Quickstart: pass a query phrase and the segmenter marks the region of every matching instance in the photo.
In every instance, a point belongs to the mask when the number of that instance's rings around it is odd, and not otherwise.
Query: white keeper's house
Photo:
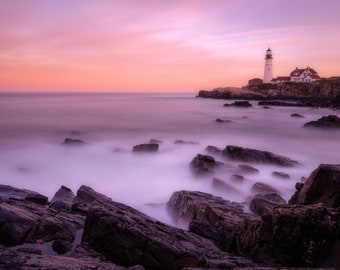
[[[320,78],[320,77],[316,71],[308,66],[304,69],[299,69],[297,68],[290,73],[290,81],[297,82],[313,82],[321,79]]]

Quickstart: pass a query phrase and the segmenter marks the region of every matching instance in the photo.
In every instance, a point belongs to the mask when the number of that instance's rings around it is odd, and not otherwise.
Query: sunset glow
[[[194,91],[222,86],[244,86],[250,78],[262,77],[265,51],[268,47],[272,47],[274,58],[274,76],[286,76],[296,67],[312,66],[321,77],[340,76],[340,1],[334,0],[283,1],[275,0],[248,0],[238,1],[224,0],[182,1],[132,0],[120,1],[98,0],[94,1],[72,0],[0,0],[0,91],[187,91]]]

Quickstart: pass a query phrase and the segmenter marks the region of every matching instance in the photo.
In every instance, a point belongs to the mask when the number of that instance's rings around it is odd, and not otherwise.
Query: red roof
[[[306,70],[308,70],[311,74],[312,75],[316,75],[318,76],[316,71],[313,69],[307,66],[307,68],[303,69],[299,69],[297,68],[290,73],[290,76],[293,77],[298,77]]]

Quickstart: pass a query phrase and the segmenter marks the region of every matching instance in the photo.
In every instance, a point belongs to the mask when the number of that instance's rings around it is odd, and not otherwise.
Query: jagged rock
[[[52,245],[52,249],[59,254],[65,254],[67,252],[71,251],[72,247],[72,242],[66,240],[62,240],[59,239],[55,240],[54,240]]]
[[[293,113],[292,115],[291,113],[291,117],[296,118],[304,118],[304,116],[297,113]]]
[[[127,267],[132,265],[139,264],[143,266],[147,269],[180,269],[186,267],[195,267],[199,266],[209,268],[220,268],[221,265],[227,265],[230,267],[253,265],[250,261],[244,258],[237,257],[225,252],[221,252],[213,243],[206,239],[189,232],[183,230],[168,226],[149,217],[126,205],[110,201],[104,203],[96,202],[92,205],[87,214],[82,242],[86,242],[90,247],[104,255],[108,259],[113,262]]]
[[[287,157],[279,155],[273,154],[272,152],[256,150],[256,149],[243,148],[238,146],[233,146],[229,145],[223,150],[223,154],[232,159],[237,160],[248,162],[269,163],[286,167],[294,166],[298,164],[298,162]]]
[[[304,124],[305,127],[317,127],[336,128],[340,128],[340,118],[335,115],[327,115],[329,116],[324,116],[316,121],[311,121]]]
[[[261,215],[265,214],[269,214],[272,212],[273,208],[279,205],[286,204],[288,203],[279,195],[275,193],[270,193],[268,194],[258,194],[252,199],[249,207],[252,212],[261,216]]]
[[[207,155],[197,154],[195,158],[192,160],[190,164],[192,168],[193,168],[198,172],[211,172],[212,170],[217,164],[214,157]]]
[[[340,207],[340,165],[321,164],[316,170],[314,170],[303,185],[299,184],[296,188],[298,189],[289,202],[291,204],[313,204],[322,202],[328,207],[334,207],[332,208]]]
[[[7,201],[9,199],[15,199],[24,200],[28,197],[41,196],[46,197],[36,192],[24,189],[21,189],[17,188],[7,185],[0,185],[0,197],[3,201]]]
[[[229,120],[225,120],[218,118],[216,120],[217,123],[230,123],[233,121]]]
[[[218,147],[213,146],[209,145],[210,146],[207,146],[205,150],[209,153],[216,154],[221,154],[223,150],[218,148]]]
[[[261,217],[261,222],[256,233],[257,237],[251,250],[251,256],[258,261],[269,263],[277,263],[285,265],[307,267],[314,267],[322,264],[325,259],[337,254],[331,249],[332,245],[336,244],[336,240],[340,237],[340,229],[339,220],[340,214],[339,209],[328,209],[322,204],[317,204],[306,206],[295,205],[279,206],[275,207],[271,213]]]
[[[237,167],[242,171],[240,172],[247,173],[259,173],[259,170],[249,165],[245,164],[241,164]]]
[[[64,143],[62,144],[67,145],[81,145],[85,144],[85,142],[81,140],[77,139],[69,138],[65,138]]]
[[[189,230],[197,234],[212,240],[220,247],[224,250],[234,252],[237,254],[241,254],[239,249],[244,246],[248,246],[251,242],[253,230],[257,225],[260,220],[256,215],[244,213],[242,204],[228,201],[218,197],[203,192],[185,191],[180,191],[173,193],[168,203],[168,208],[174,219],[176,221],[180,223],[189,223]]]
[[[288,179],[290,178],[289,174],[283,172],[279,172],[275,171],[273,173],[272,171],[272,176],[283,179]]]
[[[265,194],[276,193],[280,193],[276,189],[265,183],[260,182],[256,182],[256,183],[252,185],[251,190],[253,193],[258,194]]]
[[[75,195],[70,188],[67,187],[62,185],[59,189],[55,194],[52,199],[51,202],[52,203],[56,201],[70,202],[70,204],[75,197]]]
[[[226,107],[232,106],[237,107],[252,107],[252,104],[248,101],[235,101],[234,103],[230,104],[227,103],[223,105]]]
[[[44,205],[46,205],[48,202],[48,197],[45,196],[40,194],[30,194],[25,197],[25,200],[29,201],[33,203]]]
[[[159,148],[159,144],[153,143],[149,143],[147,144],[143,144],[135,145],[133,148],[133,152],[157,152]]]

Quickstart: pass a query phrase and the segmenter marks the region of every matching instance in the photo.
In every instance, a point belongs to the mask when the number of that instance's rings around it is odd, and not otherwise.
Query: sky
[[[263,77],[265,51],[269,47],[273,50],[273,64],[274,76],[286,76],[297,67],[302,68],[309,66],[315,69],[321,77],[340,76],[340,1],[334,0],[166,0],[0,0],[0,91],[6,92],[17,91],[113,91],[126,92],[148,91],[185,92],[229,86],[245,86],[250,78]]]

